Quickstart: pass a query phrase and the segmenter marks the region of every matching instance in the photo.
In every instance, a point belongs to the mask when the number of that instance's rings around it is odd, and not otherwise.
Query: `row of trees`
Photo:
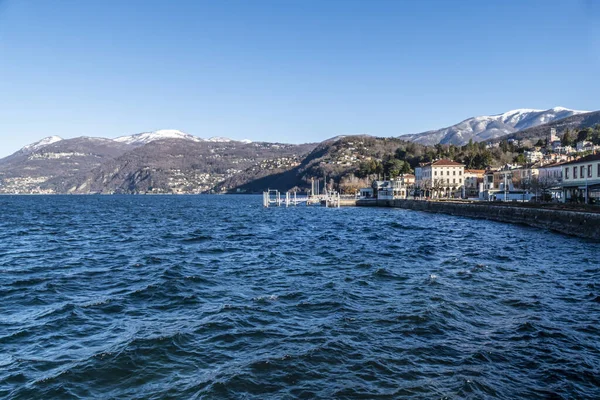
[[[484,169],[493,164],[499,165],[513,161],[518,154],[522,154],[524,150],[517,147],[513,144],[506,141],[501,142],[499,147],[488,149],[485,143],[475,143],[471,140],[468,144],[462,146],[437,144],[432,147],[419,146],[413,143],[406,143],[399,146],[393,154],[386,155],[381,161],[374,159],[363,161],[358,167],[355,173],[358,177],[362,178],[373,175],[378,175],[393,178],[406,173],[412,173],[419,164],[430,162],[436,159],[446,158],[464,163],[467,169]]]
[[[600,145],[600,124],[597,124],[593,127],[588,127],[581,130],[577,132],[575,130],[571,131],[568,127],[560,141],[563,146],[575,146],[577,142],[585,141],[589,141],[596,145]]]

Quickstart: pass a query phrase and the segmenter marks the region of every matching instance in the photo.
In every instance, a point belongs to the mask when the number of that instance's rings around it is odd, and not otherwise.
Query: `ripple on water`
[[[311,207],[263,210],[259,196],[72,196],[36,197],[0,196],[0,297],[0,397],[19,399],[57,398],[599,398],[600,291],[599,244],[517,226],[402,210],[367,208],[330,209]]]

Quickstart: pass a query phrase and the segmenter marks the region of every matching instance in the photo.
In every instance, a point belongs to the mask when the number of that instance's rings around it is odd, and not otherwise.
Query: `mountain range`
[[[476,142],[487,141],[511,134],[529,128],[552,122],[575,115],[582,114],[588,112],[567,109],[562,107],[555,107],[547,110],[525,109],[518,109],[495,115],[472,117],[446,128],[415,134],[402,135],[398,138],[426,145],[445,144],[463,145],[471,141]]]
[[[24,147],[15,153],[0,160],[0,193],[137,193],[141,192],[170,193],[193,193],[208,192],[219,183],[250,167],[267,163],[272,170],[286,168],[300,161],[316,144],[290,144],[238,141],[225,138],[204,139],[176,130],[161,130],[154,132],[147,132],[113,139],[84,137],[64,139],[54,135]]]
[[[556,107],[546,111],[527,109],[514,110],[502,114],[470,118],[448,128],[395,138],[378,138],[367,135],[343,137],[338,136],[320,143],[292,144],[240,141],[217,137],[205,139],[177,130],[162,130],[118,137],[114,139],[85,137],[63,139],[58,136],[51,136],[26,146],[13,154],[0,160],[0,193],[195,193],[262,190],[268,186],[282,189],[306,186],[311,177],[326,175],[336,178],[352,173],[362,160],[381,159],[393,147],[412,142],[419,146],[441,143],[461,145],[470,141],[496,141],[507,138],[528,139],[534,142],[546,136],[550,128],[555,127],[560,135],[566,128],[576,129],[600,123],[600,111],[588,113]]]

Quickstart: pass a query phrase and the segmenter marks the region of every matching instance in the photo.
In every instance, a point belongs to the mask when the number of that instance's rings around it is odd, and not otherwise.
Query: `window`
[[[581,165],[583,166],[580,166],[580,177],[582,180],[585,176],[585,166]]]
[[[456,179],[454,177],[453,179],[453,183],[456,183]]]
[[[447,176],[451,175],[450,174],[450,171],[447,171]]]
[[[454,169],[453,174],[454,177],[456,175],[456,171]]]
[[[459,184],[462,184],[462,180],[463,179],[459,178]]]
[[[437,171],[434,171],[434,176],[437,176]]]
[[[573,179],[577,179],[577,168],[575,165],[573,168]]]
[[[569,179],[569,167],[565,167],[565,179]]]
[[[592,176],[592,165],[590,164],[587,169],[588,169],[588,177],[591,178]]]
[[[600,163],[598,163],[597,166],[597,177],[599,177],[600,179]]]

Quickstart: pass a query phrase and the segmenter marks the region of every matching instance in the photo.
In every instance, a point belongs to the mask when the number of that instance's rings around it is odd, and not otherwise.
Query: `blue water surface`
[[[261,196],[0,196],[0,399],[52,399],[107,398],[111,399],[226,398],[236,399],[353,398],[385,399],[408,398],[500,398],[600,398],[600,244],[537,229],[487,221],[397,209],[296,207],[263,209]]]

